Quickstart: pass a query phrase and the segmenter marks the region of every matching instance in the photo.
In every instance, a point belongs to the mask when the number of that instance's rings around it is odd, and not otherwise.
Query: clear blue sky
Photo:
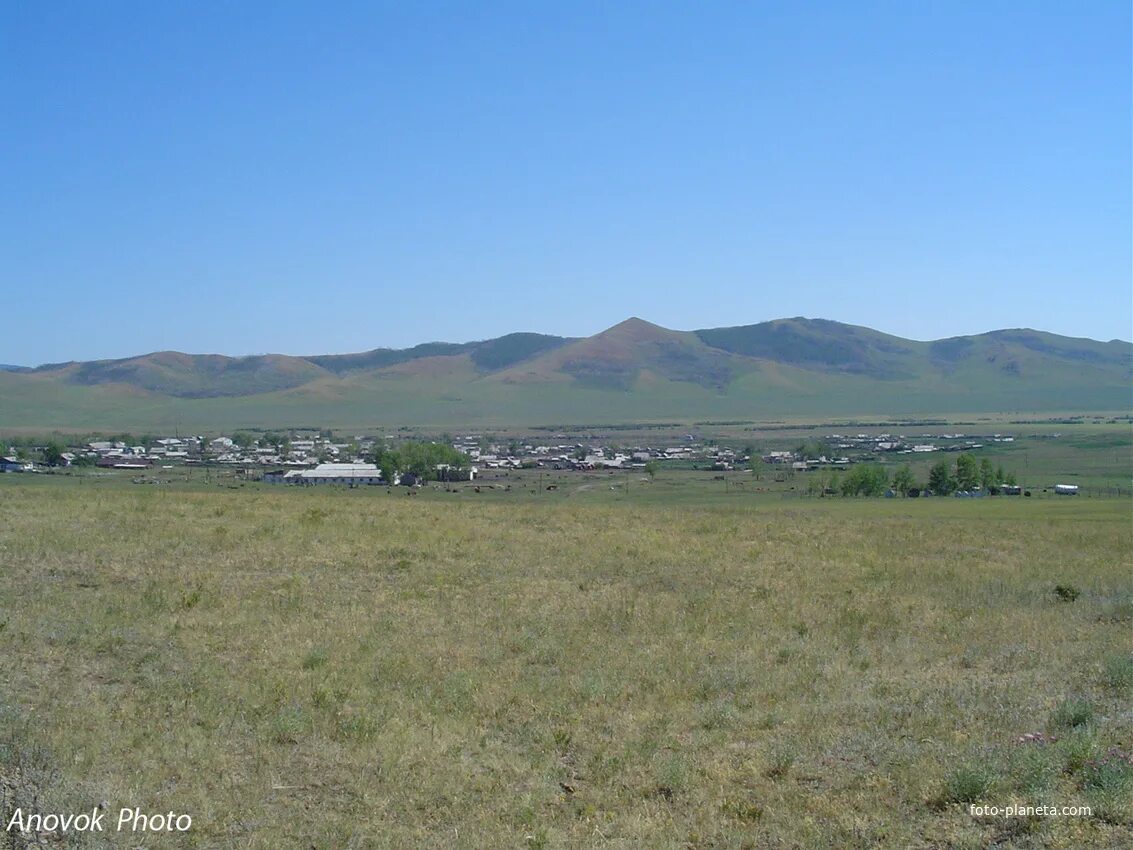
[[[676,330],[742,324],[795,315],[836,319],[920,339],[1023,326],[1102,339],[1133,337],[1130,6],[1128,0],[981,2],[617,3],[9,2],[0,11],[0,163],[0,299],[5,307],[0,362],[28,364],[175,349],[194,352],[307,354],[486,338],[517,330],[588,336],[633,314]]]

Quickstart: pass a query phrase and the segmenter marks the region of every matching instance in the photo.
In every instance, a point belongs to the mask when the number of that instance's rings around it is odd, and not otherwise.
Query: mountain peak
[[[634,316],[626,319],[595,335],[596,338],[616,338],[634,341],[641,341],[660,338],[667,338],[679,333]]]

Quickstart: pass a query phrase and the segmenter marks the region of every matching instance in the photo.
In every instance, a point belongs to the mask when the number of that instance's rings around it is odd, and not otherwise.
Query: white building
[[[282,479],[287,483],[310,485],[326,484],[365,485],[375,485],[383,482],[380,471],[376,465],[368,463],[323,463],[312,469],[288,472]]]

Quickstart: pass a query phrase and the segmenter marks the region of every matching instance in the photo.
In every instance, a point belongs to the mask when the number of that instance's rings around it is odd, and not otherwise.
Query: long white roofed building
[[[373,485],[384,483],[379,469],[375,464],[363,463],[323,463],[312,469],[290,471],[282,477],[283,483],[308,485],[329,484],[364,485]]]

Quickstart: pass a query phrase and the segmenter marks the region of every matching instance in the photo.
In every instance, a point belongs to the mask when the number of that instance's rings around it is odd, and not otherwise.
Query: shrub
[[[1113,747],[1105,755],[1085,762],[1081,772],[1082,787],[1087,790],[1108,794],[1126,794],[1133,789],[1133,756]]]
[[[1010,771],[1013,787],[1020,792],[1031,795],[1041,792],[1048,788],[1057,773],[1057,765],[1053,754],[1045,747],[1026,746],[1017,750],[1011,762]]]
[[[1085,699],[1067,699],[1062,702],[1051,715],[1050,722],[1051,728],[1065,730],[1088,726],[1094,720],[1094,708],[1093,703]]]
[[[1058,584],[1054,589],[1054,593],[1061,601],[1072,602],[1078,599],[1080,595],[1080,590],[1073,585],[1067,584]]]
[[[778,746],[771,753],[769,766],[764,773],[766,777],[774,779],[780,779],[787,776],[796,759],[795,753],[789,747],[783,746]]]
[[[1062,738],[1056,745],[1057,755],[1061,764],[1061,769],[1065,774],[1072,775],[1080,773],[1086,764],[1097,757],[1099,748],[1093,732],[1089,730],[1079,730]]]
[[[983,763],[971,763],[958,767],[946,776],[941,795],[942,803],[972,803],[984,798],[995,784],[996,775],[988,765]]]
[[[296,744],[308,728],[308,720],[302,708],[296,705],[290,705],[280,710],[273,719],[271,725],[271,738],[275,743],[283,745]]]

